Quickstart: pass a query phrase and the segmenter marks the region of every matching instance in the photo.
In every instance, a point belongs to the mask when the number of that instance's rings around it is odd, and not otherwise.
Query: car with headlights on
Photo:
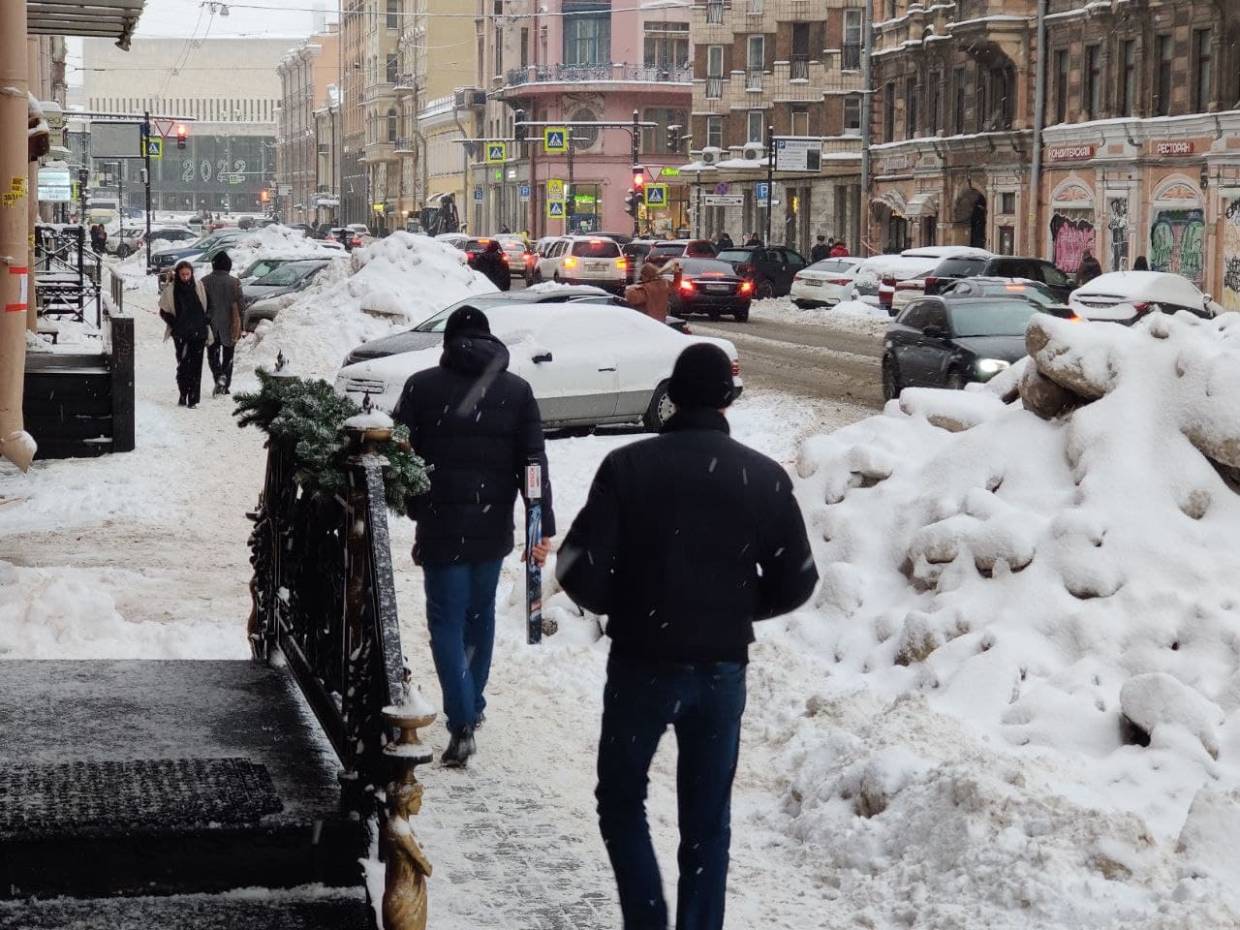
[[[510,355],[509,369],[529,382],[539,406],[544,429],[614,425],[641,425],[650,430],[659,430],[675,410],[668,396],[668,384],[675,361],[687,346],[705,342],[722,348],[732,361],[733,375],[740,388],[740,365],[736,347],[727,340],[683,334],[627,307],[588,303],[509,303],[484,309],[493,334],[507,345]],[[390,413],[394,409],[411,374],[438,365],[442,350],[438,342],[426,348],[346,365],[338,373],[335,390],[361,403],[368,394],[374,405]]]
[[[669,304],[669,311],[682,318],[690,314],[704,314],[714,321],[725,315],[733,316],[739,323],[749,320],[750,305],[754,295],[754,283],[738,275],[730,264],[713,259],[685,258],[664,265],[663,277],[673,284]]]
[[[881,365],[883,393],[886,399],[896,398],[905,387],[934,387],[960,390],[969,382],[985,382],[1026,355],[1025,332],[1031,317],[1042,311],[1034,304],[1021,298],[932,296],[919,298],[901,311],[887,331]]]

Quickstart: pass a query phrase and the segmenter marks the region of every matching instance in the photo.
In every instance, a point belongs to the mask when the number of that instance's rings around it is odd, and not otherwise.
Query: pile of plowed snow
[[[767,724],[784,782],[786,829],[822,867],[841,926],[953,928],[1240,927],[1240,484],[1240,314],[1212,321],[1155,314],[1134,328],[1038,317],[1026,337],[1031,356],[978,392],[909,390],[877,416],[805,443],[798,462],[799,490],[823,579],[813,611],[782,620],[762,646],[822,666],[819,685],[798,710]]]

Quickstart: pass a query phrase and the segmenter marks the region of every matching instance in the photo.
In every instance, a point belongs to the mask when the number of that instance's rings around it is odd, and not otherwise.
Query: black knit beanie
[[[491,334],[490,328],[488,319],[482,311],[474,307],[466,305],[459,308],[450,315],[444,330],[444,340],[447,342],[459,336],[466,335]]]
[[[679,408],[706,408],[719,410],[728,407],[734,399],[736,391],[732,376],[732,363],[725,352],[715,345],[699,343],[686,348],[677,359],[669,386],[669,398]]]
[[[232,265],[231,259],[227,253],[222,251],[215,256],[212,261],[212,270],[219,271],[227,272],[231,271]]]

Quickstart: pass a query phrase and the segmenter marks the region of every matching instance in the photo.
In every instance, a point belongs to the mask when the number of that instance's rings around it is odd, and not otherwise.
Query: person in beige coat
[[[674,271],[674,279],[669,282],[661,273],[659,268],[648,262],[642,265],[639,283],[628,286],[625,290],[625,300],[632,307],[661,322],[666,322],[671,295],[674,288],[679,286],[681,275],[679,264],[673,260],[665,266],[665,271]]]
[[[194,278],[192,265],[186,260],[177,264],[172,281],[166,286],[160,296],[159,311],[167,326],[176,350],[179,405],[194,408],[200,401],[203,358],[210,336],[207,314],[207,296],[202,283]]]

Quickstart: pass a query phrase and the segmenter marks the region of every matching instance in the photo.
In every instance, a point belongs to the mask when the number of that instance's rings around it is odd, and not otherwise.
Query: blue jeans
[[[463,727],[475,725],[486,705],[484,694],[491,666],[494,639],[496,591],[502,560],[423,566],[432,653],[443,697],[443,705],[449,730],[455,733]]]
[[[680,837],[676,930],[719,930],[723,926],[730,841],[730,796],[738,758],[741,720],[746,702],[746,666],[741,663],[651,663],[612,656],[609,662],[599,749],[597,798],[601,832],[616,876],[625,930],[667,930],[668,913],[645,812],[649,767],[661,737],[669,725],[674,728],[678,745],[677,786]]]

